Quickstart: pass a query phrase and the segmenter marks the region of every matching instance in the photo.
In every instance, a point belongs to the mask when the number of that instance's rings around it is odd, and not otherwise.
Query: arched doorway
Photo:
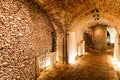
[[[100,47],[100,46],[102,42],[101,41],[103,38],[105,42],[104,43],[104,44],[101,45],[104,45],[105,44],[106,50],[108,50],[106,49],[112,47],[113,49],[115,40],[115,34],[117,33],[114,27],[108,26],[106,24],[106,28],[105,32],[103,32],[105,27],[104,25],[100,25],[102,26],[100,30],[99,26],[98,29],[97,27],[95,31],[95,26],[89,27],[86,29],[85,30],[83,34],[83,39],[85,42],[86,51],[88,47],[89,48],[95,49],[96,48],[95,43],[97,42],[98,43],[98,47]],[[102,29],[103,27],[103,31]],[[99,50],[98,48],[97,50]],[[97,39],[94,39],[95,38]]]

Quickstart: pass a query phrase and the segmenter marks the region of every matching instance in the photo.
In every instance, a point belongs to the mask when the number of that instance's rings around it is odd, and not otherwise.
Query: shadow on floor
[[[118,79],[120,80],[120,69],[117,70]]]

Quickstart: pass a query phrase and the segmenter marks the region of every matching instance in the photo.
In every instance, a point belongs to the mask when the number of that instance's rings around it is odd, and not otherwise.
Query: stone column
[[[60,33],[58,34],[57,35],[57,61],[61,63],[63,63],[63,35],[64,34]]]
[[[98,26],[94,26],[93,29],[93,48],[96,50],[104,51],[107,50],[107,26],[103,25],[96,25]]]
[[[114,53],[115,51],[114,55],[116,56],[114,56],[117,61],[120,62],[120,39],[119,34],[116,34],[115,43],[114,48]]]
[[[63,63],[67,63],[66,64],[68,63],[68,59],[67,46],[67,26],[65,26],[63,30],[64,30],[64,34],[63,43],[64,41],[63,47],[64,51],[63,52]]]
[[[116,65],[116,68],[120,68],[120,38],[119,34],[116,34],[115,38],[114,49],[114,61]]]
[[[118,35],[118,45],[117,56],[116,54],[117,58],[117,61],[120,63],[120,35]],[[120,65],[120,64],[119,64],[119,65]]]
[[[115,37],[114,50],[114,56],[115,60],[117,60],[118,50],[118,41],[119,37],[118,39],[118,34],[116,34]]]
[[[69,61],[67,62],[72,63],[74,62],[77,55],[77,50],[76,37],[76,33],[74,32],[68,32],[67,41],[67,45],[68,59]]]
[[[120,42],[119,40],[118,47],[118,55],[117,58],[119,59],[117,59],[119,62],[120,64]]]

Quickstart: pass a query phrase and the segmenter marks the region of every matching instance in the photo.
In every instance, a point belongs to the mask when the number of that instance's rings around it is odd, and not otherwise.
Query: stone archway
[[[83,39],[83,34],[85,30],[89,27],[96,26],[98,24],[104,25],[107,26],[112,26],[116,31],[117,33],[119,30],[118,31],[119,27],[118,28],[119,24],[116,23],[112,20],[111,20],[113,17],[113,15],[110,17],[109,18],[110,14],[109,14],[109,17],[108,15],[105,17],[103,19],[101,15],[101,18],[98,22],[91,18],[91,15],[86,16],[84,17],[85,19],[80,20],[80,18],[81,16],[76,18],[68,29],[68,31],[75,31],[77,35],[77,44],[79,44]],[[106,46],[107,44],[107,29],[109,31],[111,36],[109,37],[113,37],[114,35],[113,31],[114,32],[113,28],[111,31],[106,28],[106,40],[105,38],[106,42]],[[105,50],[107,50],[107,46],[104,47],[106,47]],[[113,41],[112,38],[109,40]],[[117,19],[118,20],[115,16],[114,19]]]

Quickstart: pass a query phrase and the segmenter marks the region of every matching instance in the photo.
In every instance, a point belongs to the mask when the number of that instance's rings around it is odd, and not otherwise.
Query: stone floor
[[[40,80],[118,80],[117,74],[114,68],[114,66],[112,62],[113,56],[113,52],[110,50],[109,50],[105,52],[101,52],[92,50],[89,50],[89,51],[85,53],[81,58],[80,56],[74,64],[67,64],[69,65],[61,64],[57,64],[56,68],[55,69],[51,69],[45,72],[41,73],[41,76],[37,79]]]
[[[120,80],[120,69],[117,69],[118,80]]]

